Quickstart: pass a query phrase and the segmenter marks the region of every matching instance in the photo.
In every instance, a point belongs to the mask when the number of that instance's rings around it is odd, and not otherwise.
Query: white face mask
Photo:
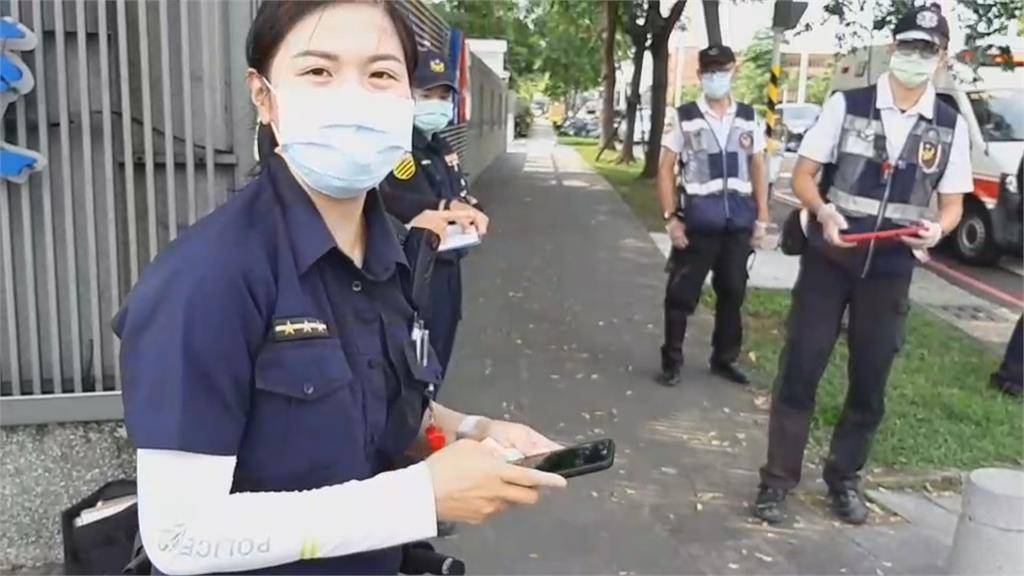
[[[911,88],[919,87],[933,77],[939,64],[939,56],[929,57],[924,57],[917,54],[907,54],[897,51],[892,54],[889,66],[890,71],[895,78],[906,87]]]
[[[414,103],[411,99],[385,93],[372,93],[361,88],[316,88],[306,87],[274,88],[266,81],[275,98],[278,118],[276,127],[280,153],[295,173],[312,189],[335,198],[352,198],[363,194],[383,181],[404,154],[411,150]]]

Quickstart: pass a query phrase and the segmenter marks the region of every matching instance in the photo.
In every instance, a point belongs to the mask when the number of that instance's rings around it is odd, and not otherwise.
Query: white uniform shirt
[[[737,105],[733,99],[724,117],[718,117],[711,109],[705,97],[701,96],[697,101],[698,107],[708,122],[720,146],[724,149],[728,135],[736,118]],[[677,110],[673,110],[673,112],[669,117],[667,137],[663,139],[662,146],[677,154],[681,153],[684,144]],[[760,127],[753,134],[753,145],[750,153],[755,154],[765,151],[766,145],[764,133],[760,120],[755,113],[755,123]]]
[[[920,116],[931,120],[934,113],[936,93],[931,81],[917,103],[905,112],[898,109],[894,102],[889,75],[885,73],[878,79],[876,104],[886,137],[886,148],[890,158],[899,158],[907,138]],[[823,165],[835,160],[846,111],[846,102],[843,94],[837,92],[827,101],[817,122],[805,133],[798,154]],[[973,191],[973,181],[970,152],[970,143],[964,118],[958,115],[948,163],[942,178],[937,185],[936,192],[946,194],[962,194]]]

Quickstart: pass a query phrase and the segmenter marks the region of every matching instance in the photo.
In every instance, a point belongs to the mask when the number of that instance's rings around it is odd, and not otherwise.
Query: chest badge
[[[739,138],[739,144],[741,148],[749,153],[753,147],[753,133],[748,131],[741,134]]]
[[[329,337],[329,332],[326,323],[316,318],[308,317],[290,317],[286,318],[274,318],[273,332],[274,340],[280,342],[308,339],[323,338]]]
[[[457,153],[451,153],[444,157],[445,162],[453,169],[459,169],[459,159]]]
[[[938,132],[935,128],[928,128],[922,135],[918,152],[918,164],[923,172],[929,174],[934,173],[938,168],[941,160],[942,150],[938,140],[940,140]]]
[[[406,181],[412,178],[416,172],[416,164],[411,154],[406,154],[399,162],[394,169],[393,172],[396,178],[403,181]]]

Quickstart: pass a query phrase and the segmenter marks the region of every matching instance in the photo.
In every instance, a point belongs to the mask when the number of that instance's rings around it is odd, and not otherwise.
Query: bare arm
[[[677,202],[675,180],[675,166],[678,159],[678,154],[666,148],[664,146],[661,150],[658,173],[656,183],[656,189],[657,197],[663,213],[674,212],[679,208]]]
[[[821,169],[822,164],[800,155],[793,170],[791,181],[794,194],[809,211],[816,214],[821,207],[825,204],[815,181]]]
[[[765,155],[763,152],[752,156],[750,160],[750,173],[753,191],[753,195],[757,205],[757,220],[763,222],[768,222],[770,219],[770,215],[768,199],[767,170]]]
[[[939,210],[938,219],[938,223],[941,227],[944,234],[948,234],[954,230],[958,225],[961,219],[963,212],[963,194],[938,194],[938,201]]]

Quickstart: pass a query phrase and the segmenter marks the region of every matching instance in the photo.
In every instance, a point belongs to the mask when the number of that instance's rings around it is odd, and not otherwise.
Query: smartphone
[[[560,475],[565,478],[569,478],[609,469],[614,464],[615,446],[614,441],[610,439],[601,439],[546,453],[531,456],[512,462],[514,464]]]
[[[893,229],[876,232],[852,234],[841,234],[840,237],[843,241],[855,243],[861,243],[873,240],[877,240],[892,239],[907,236],[917,235],[923,228],[919,226],[908,227]]]

